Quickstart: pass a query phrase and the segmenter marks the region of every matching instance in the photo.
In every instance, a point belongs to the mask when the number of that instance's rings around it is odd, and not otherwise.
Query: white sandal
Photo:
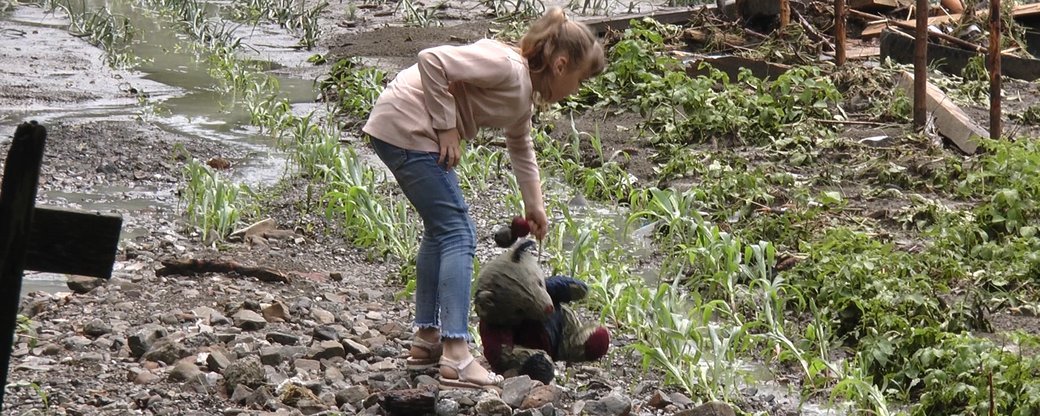
[[[468,388],[477,389],[498,387],[498,384],[502,382],[503,377],[492,372],[488,372],[486,379],[482,380],[478,379],[470,379],[464,375],[464,370],[475,363],[475,358],[471,356],[461,362],[457,362],[443,357],[440,360],[440,382],[443,386]],[[455,377],[449,377],[445,375],[445,370],[451,370],[455,372]]]
[[[441,358],[443,351],[443,346],[441,342],[431,343],[416,336],[412,341],[411,346],[426,352],[427,356],[422,358],[409,357],[406,361],[406,369],[416,371],[423,370],[437,366]]]

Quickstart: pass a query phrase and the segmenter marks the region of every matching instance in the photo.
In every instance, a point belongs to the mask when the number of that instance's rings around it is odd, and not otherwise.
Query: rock
[[[328,326],[323,325],[318,327],[314,328],[312,335],[315,341],[321,341],[332,340],[334,341],[339,340],[339,335],[335,328]]]
[[[246,309],[241,309],[232,316],[235,326],[246,331],[253,331],[263,329],[266,325],[267,322],[265,318],[253,311]]]
[[[514,416],[543,416],[540,410],[541,409],[525,409],[523,410],[519,410],[514,413]]]
[[[296,345],[299,341],[299,337],[291,334],[278,332],[269,332],[266,337],[267,341],[284,345]]]
[[[112,332],[112,327],[106,323],[98,319],[96,319],[89,322],[84,326],[83,330],[84,334],[95,338]]]
[[[264,319],[268,322],[286,322],[291,321],[291,317],[289,313],[289,309],[282,301],[275,301],[270,306],[263,308],[261,312]]]
[[[201,306],[196,308],[192,311],[196,316],[211,325],[226,325],[232,322],[223,314],[215,309],[205,306]]]
[[[322,341],[316,345],[312,346],[309,354],[311,358],[316,360],[329,359],[336,357],[345,357],[345,350],[343,344],[337,341]]]
[[[345,349],[349,353],[357,358],[364,358],[371,353],[370,352],[369,348],[357,342],[350,339],[343,339],[342,345]]]
[[[253,390],[246,386],[239,383],[235,388],[230,398],[232,402],[239,405],[244,404],[247,399],[253,394]]]
[[[150,325],[141,329],[127,339],[127,344],[134,358],[139,358],[150,349],[153,343],[159,339],[164,337],[168,334],[165,329],[156,325]]]
[[[703,404],[692,409],[684,410],[676,413],[675,416],[735,416],[736,414],[732,406],[724,402],[716,401]]]
[[[678,392],[675,392],[668,395],[670,401],[676,405],[681,408],[688,408],[696,404],[690,398],[683,394]]]
[[[191,380],[198,380],[203,378],[203,372],[193,362],[186,360],[177,362],[177,363],[169,374],[168,379],[175,382],[183,382]]]
[[[477,414],[491,416],[512,416],[512,408],[505,402],[501,399],[494,397],[485,397],[477,403],[474,409]]]
[[[309,359],[302,358],[296,359],[293,363],[293,367],[297,374],[302,376],[302,375],[306,374],[310,376],[315,376],[319,374],[321,370],[321,365],[320,361]]]
[[[356,406],[361,404],[362,401],[369,396],[369,390],[364,386],[358,385],[356,386],[351,386],[339,391],[335,395],[335,399],[338,406],[343,406],[344,404],[348,404]]]
[[[145,385],[150,384],[160,379],[159,377],[150,371],[144,370],[137,373],[133,380],[134,384]]]
[[[228,367],[231,363],[231,361],[222,351],[212,350],[206,360],[208,369],[211,371],[222,374]]]
[[[456,416],[460,413],[461,407],[458,402],[450,399],[444,399],[438,401],[435,406],[435,412],[436,416]]]
[[[270,391],[266,386],[258,387],[250,397],[246,399],[245,404],[252,407],[264,408],[266,404],[270,401],[274,399],[274,397]]]
[[[438,386],[440,381],[428,375],[424,374],[419,374],[421,375],[416,376],[414,380],[417,386],[417,387],[430,386]]]
[[[531,391],[534,386],[530,377],[525,375],[507,379],[501,384],[502,392],[502,400],[512,407],[520,407],[523,401]]]
[[[284,358],[282,352],[282,347],[270,346],[261,348],[259,355],[260,355],[260,360],[262,364],[273,366],[277,367],[282,362]]]
[[[664,408],[672,404],[672,400],[667,394],[660,390],[656,390],[648,401],[648,405],[655,408],[660,409]]]
[[[379,404],[391,415],[418,415],[430,413],[434,412],[436,401],[436,393],[428,389],[404,389],[402,390],[394,390],[385,392]]]
[[[316,399],[302,399],[297,402],[294,407],[300,410],[303,415],[312,415],[320,413],[329,409],[320,399],[314,398]]]
[[[96,278],[87,276],[70,275],[67,279],[67,287],[76,294],[86,294],[105,283],[105,279]]]
[[[245,357],[231,363],[223,373],[225,380],[225,387],[228,392],[233,392],[236,387],[241,384],[255,389],[263,385],[267,376],[258,360],[254,357]],[[269,396],[271,392],[267,392]]]
[[[330,272],[329,275],[330,279],[336,282],[339,282],[343,280],[343,273],[339,272]]]
[[[146,352],[140,358],[150,361],[161,362],[170,365],[185,357],[190,356],[193,352],[178,341],[169,338],[161,338]]]
[[[523,401],[520,407],[522,409],[540,408],[550,403],[555,403],[559,398],[561,394],[561,391],[559,387],[555,385],[543,385],[533,388],[531,391]]]
[[[330,324],[335,323],[335,317],[332,313],[327,311],[316,307],[311,309],[311,314],[314,319],[321,324],[326,325]]]
[[[581,414],[591,416],[626,416],[630,414],[632,409],[632,404],[631,400],[616,392],[612,392],[599,400],[588,402],[584,408]]]
[[[41,355],[58,355],[62,350],[60,346],[56,344],[52,343],[48,343],[43,345],[41,351]]]
[[[92,341],[88,338],[79,335],[66,338],[63,341],[65,348],[71,351],[81,351],[92,344]]]

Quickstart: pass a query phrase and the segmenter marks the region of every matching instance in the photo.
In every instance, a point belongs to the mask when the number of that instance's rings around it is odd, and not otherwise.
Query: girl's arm
[[[507,149],[510,156],[510,161],[519,186],[524,203],[525,215],[531,227],[531,232],[538,240],[542,240],[548,231],[548,222],[545,210],[540,180],[540,175],[530,132],[532,127],[529,114],[523,121],[505,131]]]

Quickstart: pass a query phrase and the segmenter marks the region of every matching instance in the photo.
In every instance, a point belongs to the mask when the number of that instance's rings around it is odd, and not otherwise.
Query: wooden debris
[[[987,132],[951,101],[949,97],[933,84],[927,83],[926,104],[927,112],[935,116],[935,124],[940,134],[949,139],[962,151],[967,154],[974,154],[978,146],[976,139],[987,136]],[[912,98],[914,78],[911,73],[904,71],[899,75],[898,86]]]
[[[233,261],[214,259],[169,259],[161,262],[164,267],[157,270],[155,275],[160,276],[174,275],[191,276],[204,273],[233,273],[244,276],[254,277],[263,282],[291,283],[291,279],[288,275],[270,268],[247,266]]]
[[[877,37],[881,34],[882,30],[895,22],[912,25],[915,24],[915,20],[890,20],[882,17],[860,12],[853,10],[851,13],[868,20],[869,22],[860,35],[861,38],[866,39]],[[1040,3],[1036,3],[1014,6],[1012,13],[1012,17],[1016,19],[1022,19],[1035,16],[1040,16]],[[959,21],[962,17],[962,13],[954,13],[931,17],[927,20],[929,25],[935,25],[950,22],[954,22]],[[983,9],[976,11],[976,15],[988,14],[987,10]]]
[[[959,74],[972,58],[980,55],[983,51],[977,52],[931,43],[928,43],[928,65],[936,65],[937,69],[948,73]],[[880,45],[881,56],[891,58],[897,62],[907,64],[912,62],[913,37],[898,30],[885,30],[882,35]],[[1001,70],[1002,75],[1028,81],[1040,80],[1040,60],[1004,55],[1002,59]]]
[[[892,9],[913,6],[913,0],[849,0],[848,5],[851,8],[859,10],[871,10]]]

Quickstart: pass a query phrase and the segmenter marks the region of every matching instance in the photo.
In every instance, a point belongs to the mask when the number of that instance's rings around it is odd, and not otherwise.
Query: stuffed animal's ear
[[[477,291],[475,295],[474,302],[476,310],[479,316],[484,312],[491,312],[494,308],[494,296],[492,292],[485,290]],[[483,315],[481,318],[485,318]]]

